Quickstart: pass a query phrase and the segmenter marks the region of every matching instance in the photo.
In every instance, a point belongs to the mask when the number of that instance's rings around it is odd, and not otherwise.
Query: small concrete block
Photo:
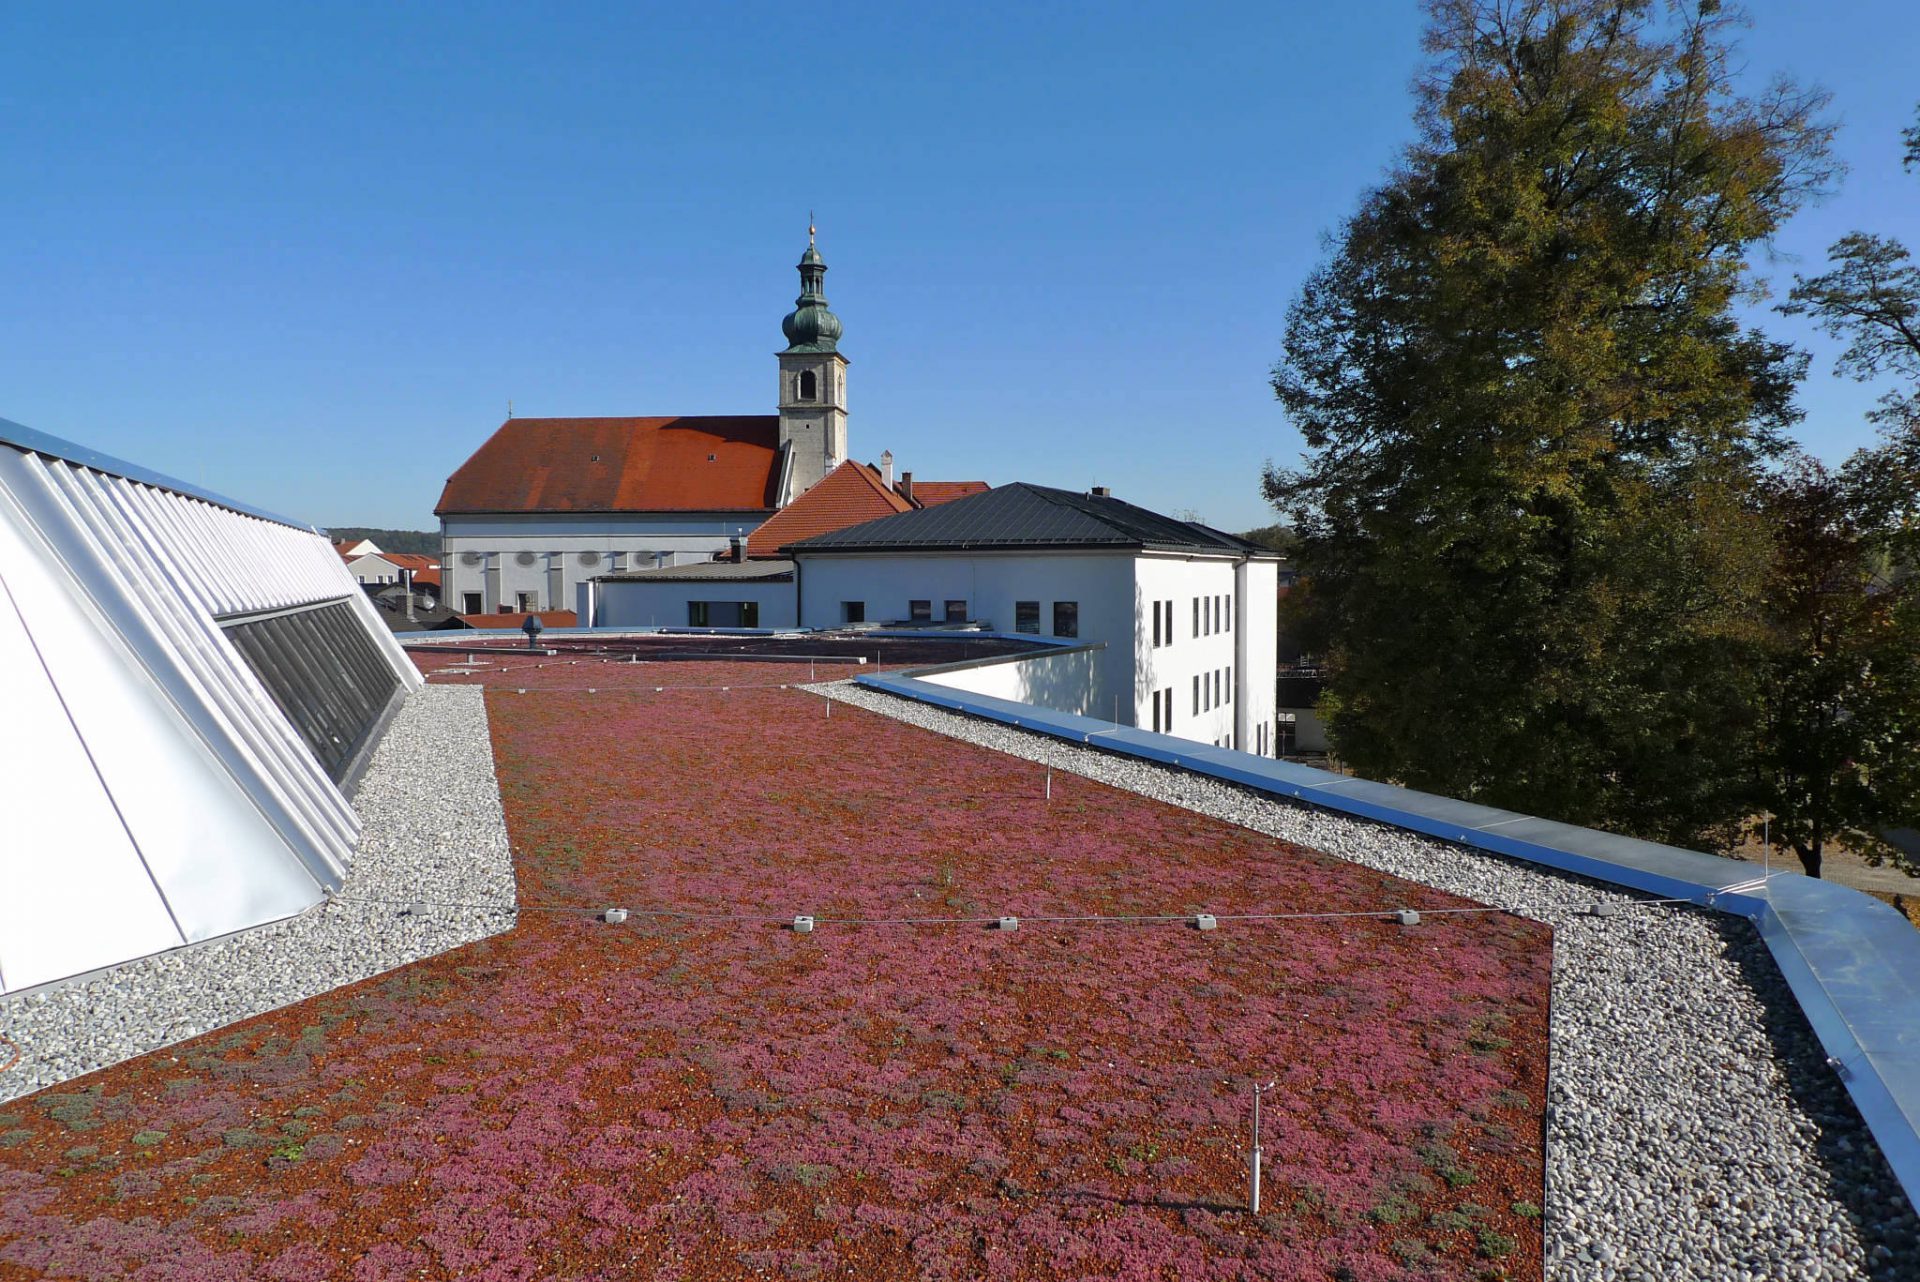
[[[1613,902],[1601,901],[1593,904],[1589,910],[1589,915],[1598,918],[1611,918],[1617,916],[1619,911],[1619,906]]]
[[[1417,911],[1409,909],[1402,909],[1397,911],[1395,915],[1398,922],[1404,926],[1412,926],[1420,923],[1420,915]]]
[[[1193,918],[1193,924],[1196,929],[1202,931],[1213,931],[1217,929],[1218,923],[1215,915],[1202,913]]]
[[[618,925],[627,921],[628,911],[622,908],[611,908],[602,913],[603,920],[608,924]]]
[[[814,930],[815,920],[813,916],[807,915],[798,915],[793,918],[791,928],[796,933],[810,933]]]
[[[1003,916],[997,919],[996,929],[1003,931],[1013,931],[1018,929],[1019,919],[1015,916]]]

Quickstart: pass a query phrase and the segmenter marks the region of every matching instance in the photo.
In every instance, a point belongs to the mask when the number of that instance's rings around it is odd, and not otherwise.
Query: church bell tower
[[[845,402],[847,360],[836,348],[843,329],[840,321],[829,308],[822,290],[825,265],[814,244],[816,229],[810,225],[808,246],[798,266],[802,288],[794,310],[781,322],[788,346],[779,353],[779,441],[789,458],[788,485],[778,500],[782,506],[798,497],[848,457],[847,415]]]

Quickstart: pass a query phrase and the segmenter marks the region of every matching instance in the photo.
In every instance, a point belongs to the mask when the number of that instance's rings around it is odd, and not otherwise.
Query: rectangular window
[[[1226,631],[1231,632],[1234,626],[1234,598],[1230,596],[1226,598]]]
[[[688,626],[703,628],[709,626],[709,603],[704,601],[689,601],[688,606]]]
[[[922,600],[909,600],[909,621],[919,623],[930,622],[932,617],[930,600],[920,599]]]
[[[1016,601],[1015,632],[1039,634],[1040,603],[1036,601]]]
[[[1152,647],[1157,648],[1162,646],[1161,615],[1160,603],[1156,600],[1153,604],[1152,639]],[[1157,703],[1156,705],[1156,730],[1157,726]]]
[[[463,592],[463,613],[470,614],[477,614],[482,612],[482,594],[478,592]]]
[[[1077,602],[1067,601],[1056,601],[1053,605],[1053,636],[1072,638],[1078,636],[1077,613]]]
[[[1192,680],[1192,713],[1197,716],[1201,711],[1201,683],[1199,675],[1195,675]]]
[[[759,627],[758,612],[758,603],[753,601],[738,602],[739,616],[739,626],[747,628],[755,628]]]
[[[842,601],[843,623],[851,624],[865,622],[864,601]]]
[[[1221,670],[1215,669],[1212,674],[1212,678],[1214,701],[1215,706],[1219,706],[1221,702]]]
[[[1161,703],[1159,692],[1155,691],[1152,695],[1152,731],[1158,733],[1162,731],[1161,716]],[[1157,605],[1155,620],[1156,628],[1158,623]]]
[[[1231,704],[1233,700],[1233,671],[1232,666],[1228,665],[1225,670],[1224,685],[1224,697],[1226,702]]]
[[[1193,616],[1192,635],[1197,638],[1202,635],[1201,626],[1201,611],[1200,598],[1196,596],[1192,600],[1193,610]]]
[[[532,613],[537,609],[536,602],[536,593],[523,591],[516,593],[516,610],[521,613]]]
[[[967,602],[962,599],[946,599],[945,604],[945,621],[951,623],[964,623],[968,617]]]

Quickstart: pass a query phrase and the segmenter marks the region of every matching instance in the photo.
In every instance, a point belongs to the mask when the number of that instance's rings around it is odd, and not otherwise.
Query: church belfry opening
[[[809,369],[801,372],[799,376],[799,399],[812,401],[817,398],[817,377],[815,371]]]

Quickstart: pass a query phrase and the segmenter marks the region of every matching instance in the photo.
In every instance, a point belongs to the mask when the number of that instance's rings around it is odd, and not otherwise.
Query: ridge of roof
[[[915,480],[910,483],[910,492],[906,481],[896,481],[894,489],[909,498],[915,507],[929,507],[936,506],[978,493],[984,492],[992,487],[987,482],[976,480],[956,481]]]
[[[1085,547],[1195,552],[1237,556],[1260,555],[1266,551],[1235,536],[1198,523],[1183,521],[1105,495],[1085,494],[1018,481],[934,506],[883,518],[790,543],[783,552]]]
[[[783,544],[879,518],[914,510],[911,502],[890,490],[872,466],[850,460],[840,463],[823,478],[753,531],[748,540],[748,556],[758,558],[775,557]]]

